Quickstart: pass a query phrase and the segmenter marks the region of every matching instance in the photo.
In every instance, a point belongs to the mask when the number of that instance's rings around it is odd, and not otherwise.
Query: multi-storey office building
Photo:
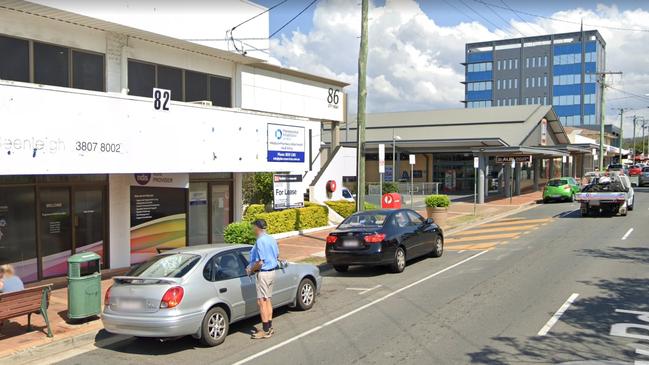
[[[13,263],[22,279],[29,282],[66,274],[66,257],[85,250],[100,253],[104,267],[121,268],[140,262],[159,248],[221,242],[225,225],[242,216],[242,173],[259,171],[300,173],[309,182],[320,170],[321,123],[336,124],[343,120],[345,83],[267,64],[264,60],[146,30],[146,23],[137,29],[137,17],[130,17],[131,25],[117,24],[98,15],[94,17],[24,1],[11,1],[0,5],[0,264]],[[228,5],[238,8],[240,17],[221,18],[224,24],[236,24],[264,10],[244,0],[217,1],[227,15]],[[259,36],[268,35],[267,19],[253,31]],[[61,6],[79,4],[75,2],[61,2]]]
[[[600,115],[600,93],[597,84],[597,73],[605,69],[605,42],[598,31],[577,32],[473,43],[466,44],[465,63],[465,106],[469,108],[538,104],[554,106],[556,112],[562,123],[567,126],[588,126],[599,125]]]

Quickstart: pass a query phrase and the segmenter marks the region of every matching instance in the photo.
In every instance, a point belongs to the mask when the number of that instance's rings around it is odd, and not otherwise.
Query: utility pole
[[[635,164],[636,148],[636,123],[637,117],[635,114],[633,117],[633,134],[632,132],[633,140],[633,144],[632,157],[633,155],[632,163]]]
[[[643,123],[642,126],[642,138],[641,142],[642,148],[642,154],[645,159],[647,158],[646,154],[645,143],[645,130],[648,125],[647,126],[646,122],[644,118],[642,118]]]
[[[619,158],[618,163],[622,165],[623,153],[622,155],[623,139],[623,117],[625,109],[626,108],[619,108],[620,116],[620,122],[619,143]]]
[[[365,194],[365,149],[366,103],[367,92],[366,81],[366,75],[368,51],[368,22],[369,0],[362,0],[361,31],[361,35],[358,62],[358,92],[357,115],[357,192],[356,207],[358,212],[364,210]]]
[[[605,97],[604,97],[606,85],[605,81],[606,75],[611,74],[622,74],[622,72],[616,71],[604,71],[602,72],[597,72],[597,81],[599,85],[600,89],[600,128],[599,151],[599,170],[603,172],[604,166],[604,145],[605,123]]]

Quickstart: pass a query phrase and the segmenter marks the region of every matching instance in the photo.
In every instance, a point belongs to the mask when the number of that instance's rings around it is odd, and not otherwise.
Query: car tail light
[[[335,244],[337,240],[337,237],[333,235],[328,235],[326,239],[326,243],[329,244]]]
[[[104,297],[104,304],[105,306],[109,306],[110,304],[110,294],[112,287],[112,286],[107,289],[107,290]]]
[[[184,295],[184,291],[182,287],[173,287],[168,289],[163,296],[160,304],[160,308],[164,308],[166,309],[173,308],[180,304],[181,300],[182,300]]]
[[[385,234],[381,234],[374,234],[368,235],[364,237],[364,241],[367,243],[381,243],[385,238]]]

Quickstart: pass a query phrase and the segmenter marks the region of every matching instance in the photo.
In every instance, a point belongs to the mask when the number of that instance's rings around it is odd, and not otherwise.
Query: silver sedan
[[[125,276],[115,277],[113,286],[107,291],[102,319],[105,329],[111,333],[145,337],[165,338],[192,335],[206,345],[213,346],[221,344],[227,336],[230,324],[259,314],[256,300],[255,277],[246,275],[245,268],[248,264],[251,246],[215,244],[213,245],[193,246],[165,252],[134,268]],[[283,262],[277,268],[273,291],[273,307],[289,305],[306,311],[313,306],[322,282],[319,270],[315,265]]]

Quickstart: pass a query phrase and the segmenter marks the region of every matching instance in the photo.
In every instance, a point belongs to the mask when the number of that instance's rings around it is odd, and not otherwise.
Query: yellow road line
[[[481,227],[491,227],[510,226],[519,224],[520,225],[524,225],[541,223],[545,223],[549,222],[553,220],[553,218],[545,218],[541,219],[531,219],[518,221],[506,222],[502,222],[486,223],[478,226]]]
[[[521,217],[515,217],[513,218],[504,218],[496,220],[496,222],[500,222],[511,221],[525,220],[527,218]]]
[[[457,245],[446,247],[446,250],[452,251],[471,250],[482,250],[489,249],[494,247],[499,243],[495,242],[490,242],[492,243],[469,244],[461,245]]]
[[[469,236],[457,238],[449,238],[445,240],[446,243],[465,242],[475,241],[488,240],[499,239],[510,238],[514,238],[519,235],[518,231],[513,233],[509,233],[497,234],[487,235]]]
[[[522,225],[520,226],[502,227],[498,227],[482,229],[475,229],[459,232],[453,235],[453,237],[459,236],[463,236],[473,234],[491,233],[496,232],[519,231],[530,229],[534,229],[538,225]],[[482,226],[477,226],[480,227]]]

